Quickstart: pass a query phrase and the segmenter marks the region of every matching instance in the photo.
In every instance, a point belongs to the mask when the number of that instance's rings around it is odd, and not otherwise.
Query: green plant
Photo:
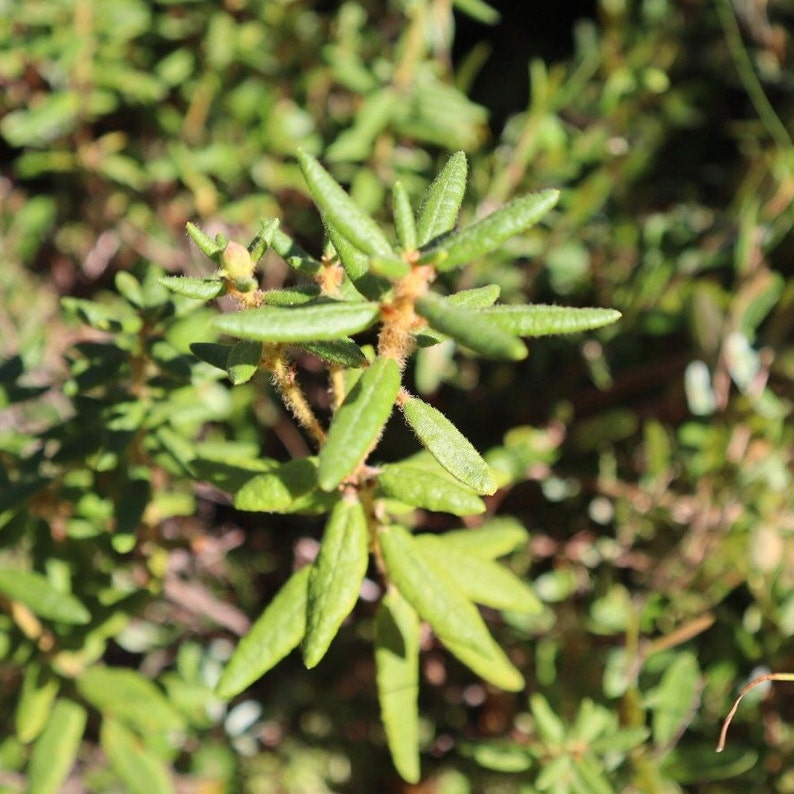
[[[598,328],[620,317],[614,310],[532,305],[497,305],[499,289],[491,285],[443,296],[431,288],[448,272],[489,253],[542,218],[556,204],[558,192],[546,189],[517,200],[466,228],[454,230],[466,183],[467,167],[464,153],[454,154],[427,191],[417,219],[399,182],[394,187],[395,246],[312,155],[302,151],[297,158],[322,217],[330,244],[318,260],[304,253],[270,219],[247,248],[218,236],[214,241],[189,224],[190,237],[219,267],[213,278],[166,277],[160,281],[183,296],[206,299],[224,293],[232,297],[240,310],[221,315],[212,325],[238,340],[232,345],[198,343],[193,352],[227,372],[233,383],[247,383],[261,367],[268,371],[283,401],[315,446],[318,454],[285,462],[258,459],[248,471],[244,461],[225,461],[240,468],[244,480],[234,494],[234,506],[245,511],[321,514],[328,516],[317,560],[296,572],[243,639],[220,679],[217,692],[225,699],[237,695],[299,645],[307,668],[318,664],[354,606],[371,558],[384,586],[376,617],[375,653],[381,710],[394,763],[405,780],[419,780],[418,669],[421,620],[426,621],[447,649],[477,674],[504,690],[522,690],[525,679],[490,634],[475,604],[521,613],[540,610],[534,591],[494,560],[526,540],[516,527],[413,534],[412,511],[422,509],[464,516],[485,512],[482,496],[495,493],[500,482],[472,445],[439,410],[408,392],[402,377],[414,350],[450,339],[467,353],[515,362],[528,354],[522,338]],[[327,431],[298,383],[294,357],[308,353],[321,359],[327,370],[331,413]],[[371,456],[396,405],[425,450],[395,462],[378,463]],[[286,290],[258,290],[253,269],[269,246],[284,257],[304,283]],[[361,347],[352,337],[378,328],[373,345]]]

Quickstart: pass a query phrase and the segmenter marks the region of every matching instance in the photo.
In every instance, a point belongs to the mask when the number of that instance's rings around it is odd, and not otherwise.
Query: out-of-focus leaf
[[[344,498],[335,505],[325,529],[319,553],[309,577],[306,630],[302,646],[303,656],[307,669],[316,666],[325,654],[343,621],[350,613],[355,605],[368,564],[368,536],[367,519],[359,499]]]
[[[29,743],[38,737],[50,718],[54,702],[60,687],[58,679],[36,663],[29,663],[25,670],[19,698],[15,714],[15,722],[17,738],[24,744]]]
[[[403,779],[410,783],[415,783],[420,779],[418,694],[419,690],[419,649],[420,629],[418,616],[413,608],[395,589],[385,595],[378,608],[375,623],[375,654],[377,673],[377,684],[381,715],[386,732],[389,747],[395,766]]]
[[[100,743],[113,769],[123,782],[125,790],[133,794],[172,794],[176,789],[166,766],[146,745],[142,739],[114,718],[104,717],[100,731]]]
[[[481,741],[474,744],[462,745],[461,750],[462,754],[470,758],[483,768],[505,773],[519,773],[530,769],[533,764],[532,755],[524,748],[514,743],[503,741]]]
[[[222,699],[231,699],[271,669],[299,645],[304,635],[306,623],[307,589],[311,567],[307,566],[293,574],[237,646],[216,687],[216,692]]]
[[[326,491],[332,491],[361,463],[377,441],[393,409],[400,386],[400,371],[396,361],[386,358],[379,358],[365,370],[336,413],[329,429],[326,441],[320,451],[319,458],[318,480],[321,488]]]
[[[57,701],[48,717],[46,726],[34,745],[28,770],[28,784],[27,791],[31,794],[59,794],[76,760],[85,727],[87,716],[85,709],[73,701],[62,699]]]
[[[508,516],[492,518],[478,528],[454,530],[446,532],[441,537],[447,547],[466,554],[479,556],[485,559],[495,559],[510,553],[526,545],[529,539],[529,534],[525,527],[517,520]]]
[[[665,671],[660,682],[653,695],[652,718],[652,733],[654,742],[658,745],[667,745],[687,726],[687,720],[693,717],[702,686],[700,672],[696,657],[691,652],[682,652],[675,656],[670,665]]]
[[[83,625],[90,621],[90,613],[83,603],[73,595],[62,591],[53,586],[47,578],[37,573],[11,569],[0,569],[0,592],[10,599],[23,603],[37,615],[46,619],[73,624]]]

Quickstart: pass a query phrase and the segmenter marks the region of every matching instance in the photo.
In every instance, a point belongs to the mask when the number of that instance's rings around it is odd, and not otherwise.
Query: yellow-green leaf
[[[23,680],[15,715],[16,736],[25,745],[37,738],[51,717],[52,707],[59,690],[59,680],[38,664],[29,662],[25,668]]]
[[[395,590],[391,590],[382,599],[376,615],[375,655],[377,675],[377,685],[382,720],[385,728],[388,744],[394,764],[402,778],[410,783],[416,783],[420,779],[418,694],[419,690],[419,650],[420,628],[418,616],[409,603]]]
[[[55,588],[47,578],[38,573],[11,569],[0,569],[0,592],[10,599],[24,604],[40,617],[65,623],[82,625],[90,622],[90,613],[83,603],[74,596]]]
[[[272,668],[298,646],[305,633],[308,578],[311,570],[308,565],[295,573],[281,589],[236,648],[217,685],[216,692],[222,699],[230,699],[241,692]]]
[[[113,718],[104,717],[100,731],[100,744],[111,766],[124,784],[124,790],[130,794],[172,794],[176,789],[166,766],[146,745],[141,737],[132,732],[121,723]]]
[[[35,743],[28,769],[28,782],[27,793],[32,794],[58,794],[70,772],[77,756],[85,727],[87,715],[83,707],[71,700],[58,700],[51,711],[46,726]]]
[[[485,512],[485,505],[473,490],[442,472],[439,476],[423,468],[400,463],[383,465],[378,478],[378,485],[383,494],[417,508],[446,512],[460,516],[479,514]]]
[[[479,309],[476,313],[484,317],[505,331],[523,337],[537,337],[558,334],[576,333],[596,329],[615,322],[620,319],[621,313],[614,309],[558,306],[534,304],[535,305],[501,305]]]

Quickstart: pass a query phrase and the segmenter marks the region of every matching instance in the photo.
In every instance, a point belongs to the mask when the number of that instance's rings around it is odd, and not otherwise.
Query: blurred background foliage
[[[494,627],[531,680],[529,699],[486,689],[429,643],[424,656],[424,792],[794,792],[794,701],[790,687],[747,697],[721,757],[713,752],[720,721],[739,686],[755,673],[794,667],[794,426],[791,421],[794,373],[794,50],[791,0],[609,0],[540,4],[437,0],[175,2],[170,0],[7,0],[0,2],[0,355],[0,571],[29,570],[90,606],[91,619],[65,601],[48,614],[21,611],[6,575],[0,628],[0,790],[21,791],[27,777],[47,792],[48,725],[72,730],[77,761],[62,791],[208,791],[295,792],[407,790],[392,772],[376,715],[368,607],[311,675],[292,658],[227,708],[211,689],[233,644],[299,560],[314,553],[318,529],[309,521],[236,514],[218,488],[218,445],[238,444],[239,456],[304,454],[305,444],[262,382],[233,390],[188,354],[190,341],[205,341],[208,314],[158,287],[157,271],[207,275],[183,233],[186,220],[236,239],[250,239],[261,216],[275,216],[309,250],[319,254],[322,232],[293,158],[297,144],[322,158],[363,205],[389,218],[383,190],[399,177],[415,201],[447,152],[465,148],[472,164],[466,210],[470,220],[521,193],[550,186],[564,189],[549,223],[457,276],[456,288],[499,282],[504,300],[611,306],[624,312],[621,323],[577,341],[543,340],[520,366],[453,360],[443,345],[422,352],[413,375],[417,390],[433,399],[513,483],[489,502],[489,513],[520,520],[532,538],[510,565],[533,582],[546,612]],[[275,257],[261,275],[268,288],[287,283],[289,270]],[[383,455],[404,453],[408,440],[387,432]],[[426,528],[447,528],[443,517],[427,516]]]

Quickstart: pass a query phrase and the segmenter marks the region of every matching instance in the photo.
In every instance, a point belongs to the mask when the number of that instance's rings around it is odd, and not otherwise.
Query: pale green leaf
[[[420,246],[424,246],[435,238],[448,232],[454,227],[465,192],[468,167],[464,152],[456,152],[450,157],[442,170],[428,188],[421,205],[417,227],[417,241]]]
[[[344,498],[336,504],[330,516],[324,532],[319,554],[313,565],[309,579],[306,630],[302,645],[303,658],[308,669],[316,666],[325,654],[345,618],[349,615],[356,603],[368,563],[368,532],[367,519],[363,508],[358,499]]]
[[[324,216],[338,231],[361,251],[372,256],[391,256],[392,248],[382,231],[368,214],[363,211],[315,158],[303,150],[299,150],[297,158],[312,197]]]
[[[396,361],[386,358],[379,358],[364,371],[334,416],[325,443],[319,453],[318,482],[324,491],[332,491],[349,475],[353,472],[375,445],[393,409],[400,386],[400,371]]]
[[[307,587],[311,568],[307,566],[293,574],[237,646],[216,687],[216,694],[223,699],[232,698],[270,670],[299,645],[304,635],[306,623]]]
[[[537,337],[549,335],[581,332],[596,329],[615,322],[620,319],[621,313],[613,309],[570,307],[534,304],[525,306],[513,305],[494,306],[478,310],[477,314],[487,318],[491,323],[512,334],[525,337]]]
[[[216,318],[212,323],[218,331],[240,338],[275,343],[300,343],[334,339],[363,331],[379,319],[379,306],[375,303],[347,303],[330,301],[326,303],[290,308],[269,306],[229,313]]]
[[[46,619],[71,624],[84,625],[90,621],[90,613],[83,603],[74,596],[55,588],[47,578],[38,573],[7,568],[0,570],[0,592],[10,599],[25,604],[34,614]]]
[[[59,679],[52,675],[47,668],[43,669],[38,663],[28,662],[24,670],[24,675],[15,714],[16,735],[20,742],[27,744],[37,738],[46,725],[51,715],[53,704],[60,688]]]
[[[419,651],[420,629],[419,620],[414,608],[393,588],[381,601],[375,618],[375,654],[379,703],[388,744],[394,764],[402,778],[410,783],[416,783],[420,779],[418,694],[419,690]]]
[[[434,239],[421,249],[423,253],[432,254],[440,250],[446,251],[446,256],[437,266],[439,270],[444,271],[460,266],[498,249],[507,240],[529,228],[542,218],[559,200],[559,190],[547,189],[520,198],[502,207],[481,220],[464,229]]]
[[[165,764],[149,749],[141,738],[115,719],[104,717],[100,731],[100,744],[112,768],[124,784],[124,791],[130,794],[172,794],[175,790],[173,781]]]
[[[519,360],[527,356],[527,349],[523,342],[513,334],[503,330],[492,322],[480,312],[459,308],[431,292],[417,299],[415,306],[417,313],[428,321],[432,329],[446,334],[459,343],[484,356],[500,359]]]
[[[412,251],[418,246],[416,222],[408,194],[401,182],[397,181],[393,187],[393,214],[397,238],[402,251]]]
[[[530,697],[530,706],[540,736],[550,747],[560,747],[564,743],[566,732],[565,725],[561,718],[556,714],[545,697],[538,692]]]
[[[235,495],[234,506],[240,510],[258,512],[272,512],[283,513],[292,511],[297,500],[305,496],[317,487],[317,467],[316,460],[312,458],[300,458],[282,464],[272,470],[255,476],[248,480]]]
[[[404,528],[397,526],[381,527],[379,535],[380,546],[389,578],[405,598],[430,625],[443,644],[468,667],[486,680],[506,690],[517,691],[524,687],[524,678],[507,658],[488,631],[478,610],[458,589],[456,585]]]
[[[59,794],[76,760],[85,727],[87,716],[85,709],[80,705],[70,700],[57,700],[48,718],[47,724],[35,743],[28,768],[27,793],[32,794]]]
[[[485,559],[494,559],[508,554],[526,545],[529,539],[529,534],[525,528],[518,520],[508,516],[492,518],[479,527],[448,531],[442,535],[446,547],[471,555],[475,555]]]
[[[485,512],[485,505],[475,492],[454,479],[445,475],[436,475],[422,468],[401,463],[383,465],[378,478],[378,485],[383,494],[417,508],[446,512],[460,516],[479,514]]]
[[[542,604],[532,589],[514,574],[502,565],[493,561],[457,550],[452,546],[447,545],[445,536],[424,534],[416,536],[415,540],[426,554],[432,557],[436,564],[441,567],[462,593],[472,601],[495,609],[537,614],[542,611]]]
[[[401,406],[405,419],[425,447],[446,470],[463,483],[481,494],[493,494],[497,488],[491,470],[473,446],[441,412],[418,398],[410,396]]]
[[[697,660],[693,653],[685,652],[676,655],[664,673],[660,682],[653,695],[652,717],[651,721],[653,740],[656,745],[666,745],[674,741],[678,734],[685,729],[689,721],[694,718],[702,687],[701,676]]]

